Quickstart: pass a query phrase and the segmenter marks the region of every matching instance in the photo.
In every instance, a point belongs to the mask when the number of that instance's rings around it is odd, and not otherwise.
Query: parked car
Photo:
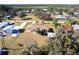
[[[42,35],[47,35],[47,30],[45,29],[38,29],[37,32],[38,33]]]
[[[51,28],[49,28],[47,34],[48,38],[50,38],[50,39],[55,37],[55,33],[53,29]]]

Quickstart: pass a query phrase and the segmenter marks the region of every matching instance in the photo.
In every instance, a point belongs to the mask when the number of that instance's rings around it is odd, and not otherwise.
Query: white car
[[[55,33],[53,29],[51,28],[49,28],[47,34],[48,38],[54,38],[56,34]]]
[[[47,34],[49,39],[50,38],[51,38],[55,37],[55,33],[49,32]]]

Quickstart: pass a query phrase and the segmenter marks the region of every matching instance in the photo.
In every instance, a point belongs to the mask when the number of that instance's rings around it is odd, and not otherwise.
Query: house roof
[[[9,25],[11,26],[6,26],[6,27],[1,30],[4,30],[13,29],[14,25]]]
[[[48,11],[48,9],[41,9],[44,11]]]
[[[79,12],[74,12],[74,15],[79,15]]]
[[[10,15],[8,15],[3,17],[8,18],[12,16]]]
[[[60,18],[65,19],[68,18],[63,15],[59,15],[55,18]]]
[[[71,26],[75,29],[79,29],[79,25],[76,24]]]
[[[21,28],[18,26],[16,26],[12,29],[17,29],[17,30]]]
[[[3,22],[1,23],[0,24],[1,25],[5,25],[9,22]]]
[[[1,28],[8,25],[10,23],[8,22],[3,22],[1,23],[0,24],[0,28]]]

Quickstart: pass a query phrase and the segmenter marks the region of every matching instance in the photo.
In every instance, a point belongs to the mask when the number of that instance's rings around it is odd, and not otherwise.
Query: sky
[[[0,0],[0,4],[79,4],[79,0]]]

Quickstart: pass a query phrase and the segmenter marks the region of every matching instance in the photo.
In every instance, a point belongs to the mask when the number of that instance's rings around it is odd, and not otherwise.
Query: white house
[[[57,15],[61,14],[57,11],[55,11],[55,14]]]
[[[48,11],[48,9],[44,9],[46,8],[42,9],[44,11]]]
[[[79,25],[77,24],[76,24],[72,25],[72,26],[74,30],[74,31],[79,30]]]
[[[54,18],[58,19],[62,19],[60,20],[65,19],[66,21],[67,17],[63,15],[59,15]]]
[[[79,12],[74,12],[75,17],[76,16],[79,16]]]

